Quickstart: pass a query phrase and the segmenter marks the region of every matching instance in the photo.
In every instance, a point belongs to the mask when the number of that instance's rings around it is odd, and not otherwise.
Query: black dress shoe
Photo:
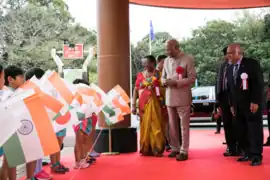
[[[262,159],[258,158],[253,158],[251,161],[250,166],[258,166],[262,164]]]
[[[220,131],[216,131],[218,132],[215,132],[215,134],[220,134]]]
[[[227,151],[222,154],[226,157],[235,156],[239,156],[240,154],[234,151]]]
[[[167,156],[170,158],[175,158],[179,153],[180,152],[173,151]]]
[[[184,161],[188,160],[188,154],[182,153],[181,153],[177,155],[176,158],[177,161]]]
[[[243,156],[239,158],[236,160],[239,162],[245,162],[250,160],[251,159],[247,156]]]

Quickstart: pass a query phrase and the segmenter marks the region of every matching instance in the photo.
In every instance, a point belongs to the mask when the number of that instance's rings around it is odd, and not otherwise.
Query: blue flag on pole
[[[153,27],[152,20],[150,20],[150,39],[153,40],[155,39],[154,31]]]

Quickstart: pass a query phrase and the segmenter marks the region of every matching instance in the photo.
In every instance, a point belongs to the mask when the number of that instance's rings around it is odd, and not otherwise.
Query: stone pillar
[[[98,63],[98,83],[100,88],[107,92],[116,85],[118,84],[130,95],[130,52],[129,29],[129,0],[97,0],[97,11],[98,15],[97,28],[97,41],[98,49],[97,47]],[[126,116],[124,121],[120,123],[113,126],[113,127],[126,128],[130,126],[130,116]],[[106,127],[103,117],[99,117],[99,127]]]

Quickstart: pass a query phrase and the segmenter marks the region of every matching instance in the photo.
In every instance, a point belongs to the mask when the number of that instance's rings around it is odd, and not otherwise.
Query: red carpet
[[[221,144],[224,140],[224,134],[214,135],[214,130],[191,130],[191,142],[189,160],[184,162],[178,162],[174,159],[170,159],[166,156],[161,158],[149,157],[142,157],[137,154],[139,153],[125,154],[117,156],[104,156],[99,158],[96,164],[91,166],[89,169],[79,170],[73,180],[89,180],[87,179],[96,180],[168,180],[172,179],[189,180],[270,180],[270,148],[264,148],[264,161],[262,166],[258,167],[251,167],[246,163],[240,163],[235,161],[235,158],[226,158],[222,156],[225,146]],[[71,168],[71,172],[64,175],[54,175],[54,180],[68,180],[73,176],[76,171],[72,169],[73,161],[73,156],[64,158],[63,163]]]

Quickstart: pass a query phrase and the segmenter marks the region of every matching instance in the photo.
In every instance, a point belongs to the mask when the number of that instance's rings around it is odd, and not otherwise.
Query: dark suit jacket
[[[263,98],[263,90],[264,86],[263,79],[263,75],[262,70],[258,61],[254,59],[245,57],[243,57],[240,66],[239,64],[239,68],[237,76],[237,81],[236,85],[234,84],[233,75],[233,65],[229,66],[227,73],[228,80],[229,94],[229,101],[230,105],[234,107],[235,109],[239,108],[244,110],[249,110],[250,106],[250,103],[253,103],[261,105]],[[247,90],[243,90],[242,80],[240,76],[241,76],[242,73],[246,73],[248,75],[247,84],[248,82]]]
[[[217,77],[215,86],[216,96],[217,105],[219,106],[220,102],[221,104],[223,100],[224,102],[224,98],[221,97],[222,93],[224,93],[223,90],[224,75],[224,71],[227,71],[228,66],[228,62],[224,61],[225,62],[222,62],[219,66],[217,70]]]

